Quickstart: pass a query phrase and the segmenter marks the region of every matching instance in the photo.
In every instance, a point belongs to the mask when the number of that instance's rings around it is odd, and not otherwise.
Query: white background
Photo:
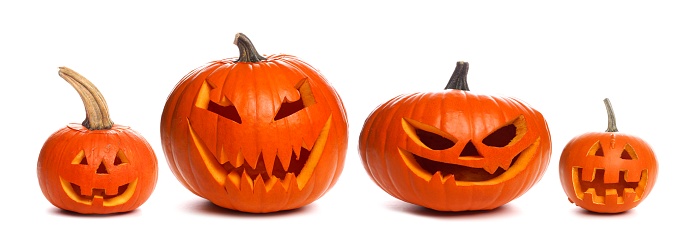
[[[0,68],[1,77],[0,170],[0,250],[125,250],[149,248],[180,250],[321,250],[367,248],[418,250],[467,250],[548,247],[554,249],[629,250],[665,247],[680,250],[688,248],[689,202],[689,126],[688,117],[691,58],[690,9],[680,1],[577,1],[567,4],[560,1],[313,1],[195,1],[183,3],[132,1],[6,1],[0,4]],[[345,169],[335,187],[319,200],[297,211],[265,215],[243,214],[219,208],[187,191],[171,174],[160,147],[159,118],[168,94],[185,74],[206,62],[239,55],[232,39],[238,31],[247,34],[261,54],[287,53],[297,56],[319,69],[339,92],[348,111],[350,138]],[[479,213],[436,213],[396,200],[375,185],[366,174],[358,156],[357,138],[365,118],[377,105],[401,93],[442,90],[458,60],[470,62],[469,83],[472,92],[517,97],[543,113],[550,126],[553,148],[550,166],[541,181],[521,197],[496,210]],[[36,178],[36,162],[41,146],[51,133],[71,122],[81,122],[85,116],[80,97],[57,73],[58,66],[69,66],[95,83],[107,99],[112,119],[141,133],[155,149],[159,160],[159,179],[154,193],[146,203],[132,213],[109,216],[82,216],[59,211],[43,197]],[[558,157],[567,141],[580,133],[606,130],[607,120],[603,99],[608,97],[612,102],[620,131],[643,137],[654,149],[659,159],[659,178],[650,196],[637,207],[621,215],[592,215],[568,202],[559,182]]]

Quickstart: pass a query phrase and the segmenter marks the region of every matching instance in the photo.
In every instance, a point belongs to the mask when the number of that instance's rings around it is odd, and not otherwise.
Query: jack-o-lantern
[[[541,179],[548,165],[551,152],[551,141],[548,126],[541,113],[515,98],[477,94],[469,91],[466,78],[468,69],[467,62],[459,62],[445,90],[437,92],[424,92],[401,95],[381,105],[372,112],[366,120],[359,138],[359,153],[367,172],[380,188],[398,199],[439,211],[490,210],[503,205],[522,195]]]
[[[161,140],[168,163],[175,176],[187,189],[219,206],[234,210],[255,213],[265,213],[299,208],[313,202],[325,194],[335,183],[342,172],[347,145],[347,121],[345,109],[336,91],[316,69],[296,57],[284,54],[261,56],[243,33],[237,33],[234,43],[239,47],[240,57],[214,61],[192,71],[181,80],[171,93],[165,105],[161,120]]]
[[[151,195],[157,182],[158,164],[154,151],[145,139],[138,133],[127,126],[115,124],[111,121],[105,99],[95,86],[85,78],[67,67],[60,67],[59,75],[74,87],[82,98],[86,112],[86,118],[82,124],[72,123],[54,133],[46,140],[39,154],[37,171],[39,184],[44,195],[54,206],[66,210],[84,214],[108,214],[132,211],[142,205]]]
[[[619,213],[627,211],[639,205],[650,193],[656,180],[658,169],[657,159],[651,147],[642,139],[634,135],[619,132],[617,128],[614,114],[609,99],[604,99],[608,115],[608,129],[604,132],[591,132],[580,135],[568,142],[562,151],[559,164],[561,184],[568,197],[569,201],[586,210],[599,213]]]

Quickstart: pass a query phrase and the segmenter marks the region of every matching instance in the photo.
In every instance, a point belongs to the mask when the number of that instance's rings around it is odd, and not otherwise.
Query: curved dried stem
[[[86,113],[86,118],[81,124],[90,130],[97,130],[110,129],[114,124],[110,118],[106,101],[100,92],[90,81],[71,69],[66,67],[59,67],[59,76],[68,82],[79,94],[83,102]]]
[[[248,37],[242,33],[237,33],[235,37],[234,44],[238,46],[239,51],[240,55],[238,59],[234,62],[249,62],[254,63],[259,62],[266,59],[266,58],[260,55]]]
[[[612,106],[608,98],[605,98],[604,101],[607,111],[608,117],[608,126],[606,132],[618,132],[618,129],[616,125],[616,119],[613,111]]]

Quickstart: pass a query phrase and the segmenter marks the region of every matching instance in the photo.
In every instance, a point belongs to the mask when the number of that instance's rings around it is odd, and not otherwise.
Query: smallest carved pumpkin
[[[152,148],[142,136],[127,126],[115,124],[111,121],[104,98],[95,86],[89,81],[69,68],[60,67],[59,75],[74,87],[82,98],[86,112],[86,118],[82,124],[72,123],[54,133],[46,140],[39,154],[37,171],[39,184],[44,195],[53,205],[64,210],[85,214],[107,214],[132,211],[144,203],[150,196],[157,181],[157,160]]]
[[[609,99],[604,99],[608,115],[608,129],[604,132],[591,132],[580,135],[572,139],[565,147],[562,152],[559,165],[561,182],[562,186],[570,201],[580,207],[593,212],[602,213],[620,213],[635,207],[645,199],[652,189],[657,177],[658,165],[655,154],[650,146],[643,140],[636,136],[619,132],[617,128],[614,114]]]

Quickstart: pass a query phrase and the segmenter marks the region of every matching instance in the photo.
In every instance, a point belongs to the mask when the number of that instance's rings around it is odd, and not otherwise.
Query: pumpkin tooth
[[[295,176],[293,173],[287,173],[285,177],[281,182],[281,184],[284,188],[287,191],[291,185],[294,185],[296,187],[298,186],[296,177]]]
[[[642,198],[643,194],[644,190],[645,191],[648,179],[648,170],[646,169],[641,172],[640,181],[639,179],[638,184],[635,189],[637,199],[638,199]]]
[[[234,165],[235,167],[239,167],[243,165],[245,163],[245,159],[243,155],[241,150],[239,150],[236,156]]]
[[[643,171],[637,173],[631,170],[625,170],[624,173],[624,180],[627,182],[638,182],[642,179]]]
[[[623,202],[623,198],[618,196],[618,194],[617,189],[611,188],[605,190],[605,204],[622,204]]]
[[[265,171],[268,175],[269,176],[273,176],[274,164],[277,158],[273,155],[271,154],[264,154],[262,153],[260,157],[262,159]],[[255,171],[258,167],[259,169],[259,163],[254,167]]]
[[[584,192],[584,196],[583,200],[586,201],[592,201],[592,203],[599,204],[604,204],[604,196],[598,196],[596,192],[595,188],[589,188]]]
[[[285,152],[278,151],[277,156],[277,158],[280,163],[280,165],[283,169],[283,170],[287,172],[290,166],[291,162],[292,155],[294,154],[292,151],[292,146],[291,149],[288,150],[287,153]]]
[[[637,194],[635,189],[633,188],[625,188],[623,192],[623,203],[631,203],[639,199],[640,198]]]
[[[228,180],[238,188],[239,188],[240,184],[241,176],[238,172],[231,172],[227,174],[227,180]]]
[[[274,186],[275,185],[279,182],[279,179],[277,177],[273,176],[269,176],[269,180],[265,183],[265,189],[267,192],[271,190]]]
[[[599,169],[597,168],[581,168],[581,172],[582,172],[581,176],[581,180],[583,181],[587,181],[592,182],[595,178],[596,169]]]
[[[499,166],[494,165],[492,166],[487,166],[483,167],[484,170],[490,174],[494,174],[496,171],[497,169],[498,171]],[[502,169],[507,170],[507,168],[503,168],[502,166]]]
[[[250,175],[248,175],[246,171],[243,170],[240,181],[240,190],[244,190],[249,189],[247,190],[251,191],[255,188],[253,188],[254,182]]]
[[[618,170],[604,169],[604,183],[618,183],[620,182],[619,175],[621,171]]]

